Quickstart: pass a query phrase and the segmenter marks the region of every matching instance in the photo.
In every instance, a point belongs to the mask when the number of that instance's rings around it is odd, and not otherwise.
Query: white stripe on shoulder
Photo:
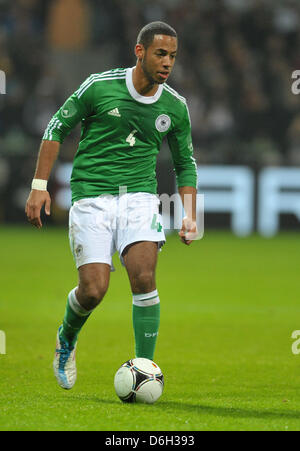
[[[103,72],[90,74],[90,76],[86,78],[86,79],[81,85],[78,90],[80,90],[82,86],[89,82],[92,78],[96,77],[100,76],[98,77],[109,75],[111,74],[112,75],[116,74],[117,75],[121,73],[125,73],[127,69],[114,69],[106,71]]]
[[[96,82],[100,81],[115,80],[126,79],[126,78],[125,74],[124,76],[114,77],[110,77],[96,78],[91,81],[83,90],[82,89],[78,95],[77,93],[77,98],[79,99],[84,93],[88,88]]]
[[[166,86],[168,89],[169,87],[169,90],[178,96],[185,100],[185,98],[179,94],[176,90],[166,83],[163,85]]]
[[[97,74],[101,76],[118,74],[125,73],[127,69],[113,69],[111,70],[110,70]]]
[[[85,88],[90,86],[94,81],[103,79],[107,77],[117,78],[118,77],[125,76],[126,74],[126,69],[116,69],[118,70],[108,71],[98,74],[93,74],[85,80],[79,88],[75,93],[76,94],[78,98],[82,95],[82,91],[85,91]]]
[[[186,99],[182,96],[178,94],[175,90],[168,85],[167,84],[163,84],[163,88],[171,94],[180,100],[185,104],[186,104]]]
[[[100,73],[91,74],[81,85],[76,92],[76,93],[78,92],[84,87],[88,84],[89,84],[91,80],[97,77],[104,77],[108,75],[113,75],[111,76],[122,74],[124,73],[125,74],[127,69],[114,69],[112,70],[111,70]]]
[[[81,89],[89,83],[91,79],[95,77],[101,75],[99,74],[91,74],[80,86],[75,92],[75,94],[79,93]]]

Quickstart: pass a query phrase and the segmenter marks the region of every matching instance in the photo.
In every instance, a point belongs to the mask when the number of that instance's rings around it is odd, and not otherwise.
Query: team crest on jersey
[[[171,120],[169,116],[165,114],[161,114],[163,115],[158,116],[155,122],[156,129],[160,132],[166,132],[169,128],[171,124]]]
[[[74,115],[77,111],[76,105],[75,104],[72,99],[68,99],[62,107],[61,110],[61,114],[64,118],[68,118],[74,116]]]

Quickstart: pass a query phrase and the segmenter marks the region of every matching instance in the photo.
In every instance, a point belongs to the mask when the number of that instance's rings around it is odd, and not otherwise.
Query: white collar
[[[164,87],[160,84],[156,93],[152,96],[143,96],[137,92],[134,86],[132,79],[133,71],[136,68],[134,67],[130,68],[128,68],[126,72],[126,85],[129,92],[132,97],[137,101],[141,103],[147,104],[151,104],[156,102],[160,97],[162,93]]]

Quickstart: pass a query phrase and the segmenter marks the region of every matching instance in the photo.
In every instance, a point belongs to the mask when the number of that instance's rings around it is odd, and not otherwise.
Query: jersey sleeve
[[[92,114],[93,110],[93,88],[94,84],[92,83],[91,76],[69,97],[63,105],[54,115],[50,121],[46,129],[42,139],[44,140],[57,141],[62,143],[66,137],[78,123]]]
[[[193,147],[191,133],[191,124],[188,109],[186,104],[183,105],[183,114],[182,116],[168,134],[167,137],[173,161],[177,185],[178,187],[187,186],[192,186],[196,188],[197,184],[197,168],[195,160],[193,156]]]

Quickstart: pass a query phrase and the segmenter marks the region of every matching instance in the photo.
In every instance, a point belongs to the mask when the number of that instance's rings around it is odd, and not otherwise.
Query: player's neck
[[[158,89],[158,84],[149,82],[149,81],[144,72],[140,64],[138,63],[137,62],[136,66],[133,71],[132,76],[132,81],[135,89],[139,94],[143,96],[150,97],[155,95]]]

